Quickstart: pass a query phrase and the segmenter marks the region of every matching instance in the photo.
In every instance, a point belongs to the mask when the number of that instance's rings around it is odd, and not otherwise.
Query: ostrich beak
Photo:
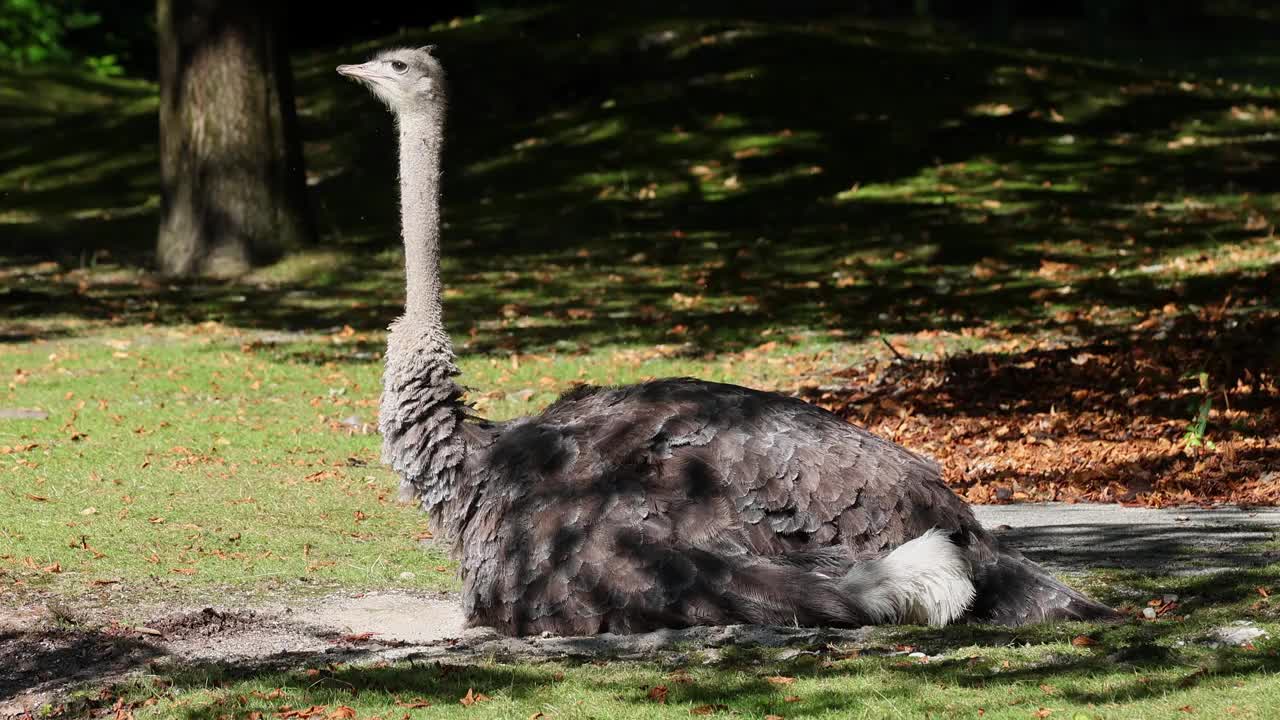
[[[361,78],[369,78],[376,74],[373,68],[371,67],[372,63],[366,63],[362,64],[345,64],[337,66],[336,71],[340,74],[348,77]]]

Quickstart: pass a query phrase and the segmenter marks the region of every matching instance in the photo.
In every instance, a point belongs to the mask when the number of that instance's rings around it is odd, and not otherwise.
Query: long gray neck
[[[440,278],[440,186],[444,115],[444,107],[432,107],[399,118],[401,215],[407,283],[406,315],[417,322],[440,325],[443,329]]]
[[[407,296],[405,313],[390,326],[379,418],[384,460],[400,475],[403,498],[416,498],[429,513],[434,527],[456,543],[478,489],[464,469],[469,452],[463,389],[453,380],[459,374],[451,341],[443,323],[440,274],[440,161],[443,143],[443,106],[430,112],[399,118],[402,221],[405,250]]]

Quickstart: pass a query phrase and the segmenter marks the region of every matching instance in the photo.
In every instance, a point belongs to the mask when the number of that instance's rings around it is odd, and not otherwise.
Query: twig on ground
[[[887,339],[882,336],[880,339],[893,354],[897,359],[903,362],[907,362],[910,360],[897,350]]]

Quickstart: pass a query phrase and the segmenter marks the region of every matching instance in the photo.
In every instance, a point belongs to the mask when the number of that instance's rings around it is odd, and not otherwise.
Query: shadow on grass
[[[1280,669],[1280,658],[1273,652],[1244,652],[1237,648],[1220,650],[1210,661],[1186,664],[1182,654],[1165,646],[1135,641],[1120,649],[1100,647],[1084,657],[1076,656],[1021,668],[993,670],[986,668],[975,671],[967,660],[959,659],[900,668],[906,683],[941,682],[953,687],[980,688],[1026,685],[1052,688],[1053,699],[1045,698],[1044,703],[1061,700],[1082,704],[1127,703],[1159,698],[1200,686],[1269,675]],[[1125,671],[1098,689],[1071,688],[1075,681],[1115,675],[1120,668]],[[1172,668],[1180,668],[1176,677],[1170,677],[1167,671]]]
[[[1054,700],[1081,704],[1126,703],[1162,698],[1173,692],[1267,677],[1280,669],[1275,643],[1262,640],[1252,649],[1226,648],[1206,652],[1180,646],[1176,641],[1191,637],[1182,623],[1161,621],[1102,626],[1071,624],[1021,629],[963,626],[945,629],[895,628],[894,640],[953,657],[923,663],[873,647],[849,660],[849,648],[809,647],[792,659],[778,659],[775,650],[746,646],[723,647],[719,661],[707,667],[670,657],[647,663],[616,659],[566,659],[551,663],[514,663],[508,660],[458,664],[436,661],[362,662],[358,654],[288,653],[259,661],[152,665],[140,692],[124,684],[82,703],[81,708],[109,707],[117,695],[133,700],[153,696],[165,703],[170,692],[210,691],[206,696],[183,695],[183,716],[211,720],[229,713],[269,715],[323,705],[328,713],[344,705],[387,705],[396,712],[459,707],[460,699],[480,693],[490,697],[479,702],[518,703],[538,709],[575,701],[587,709],[600,702],[625,704],[634,710],[687,707],[758,715],[784,713],[786,717],[807,717],[846,711],[870,702],[902,704],[922,712],[951,699],[944,694],[953,689],[981,690],[1006,687],[1017,693],[1051,692]],[[1087,646],[1042,657],[1035,655],[1006,662],[985,656],[989,650],[1060,642],[1078,632],[1091,638]],[[793,691],[768,680],[778,675],[822,681],[822,685],[788,701]],[[1026,702],[999,694],[1000,701]],[[971,648],[964,657],[953,651]]]
[[[681,340],[711,351],[750,346],[767,327],[834,328],[858,338],[873,331],[910,332],[993,322],[1040,327],[1049,323],[1028,295],[1059,283],[1033,275],[1044,259],[1072,262],[1093,276],[1140,267],[1154,255],[1249,238],[1247,210],[1277,188],[1273,162],[1280,142],[1251,125],[1223,121],[1236,108],[1269,101],[1249,88],[1184,90],[1158,73],[969,43],[965,35],[927,34],[815,9],[809,16],[744,7],[609,9],[572,4],[494,17],[434,33],[411,33],[395,42],[438,42],[453,87],[445,203],[452,330],[477,352],[672,340],[671,328],[688,328]],[[175,323],[212,319],[260,329],[383,328],[400,310],[393,132],[387,112],[331,69],[370,51],[364,47],[299,57],[298,84],[316,207],[338,261],[324,272],[293,280],[255,283],[89,282],[69,271],[106,249],[113,264],[146,265],[154,231],[154,121],[134,86],[119,90],[118,103],[61,117],[50,107],[19,108],[42,130],[33,141],[10,144],[8,189],[24,221],[9,223],[0,257],[13,264],[56,257],[60,273],[23,275],[13,284],[26,295],[0,297],[12,316],[30,319],[70,314],[98,321]],[[1162,289],[1103,282],[1079,285],[1073,305],[1146,306]],[[1204,120],[1206,141],[1172,150],[1163,147],[1183,125]],[[541,323],[533,327],[491,326],[512,305]],[[1232,196],[1207,210],[1182,208],[1184,196]],[[987,258],[1000,269],[976,278],[970,266]],[[688,308],[672,303],[675,292],[699,301]]]
[[[172,678],[174,686],[206,687],[208,682],[247,680],[282,689],[286,700],[296,705],[326,705],[330,708],[372,698],[389,703],[404,703],[394,709],[429,702],[428,708],[458,707],[461,699],[472,693],[501,696],[503,701],[531,703],[545,696],[548,702],[564,702],[551,699],[557,685],[568,683],[581,684],[588,692],[607,694],[608,701],[624,703],[638,709],[685,705],[705,708],[696,714],[728,709],[760,708],[764,713],[788,710],[788,717],[803,717],[846,708],[857,699],[841,693],[818,693],[806,698],[803,705],[787,704],[778,688],[759,674],[721,673],[708,682],[683,683],[669,682],[658,668],[647,668],[642,677],[629,681],[592,679],[598,664],[570,662],[550,667],[497,663],[486,665],[421,664],[408,666],[399,664],[387,667],[349,666],[322,670],[317,677],[295,672],[263,675],[252,670],[243,671],[222,666],[199,668]],[[223,710],[221,702],[191,708],[185,717],[212,720]],[[877,689],[875,697],[905,700],[912,694],[909,684],[898,687]],[[276,712],[282,699],[269,702],[251,698],[243,706],[244,711]],[[665,689],[661,702],[649,693],[658,685]],[[596,703],[585,694],[578,705]]]

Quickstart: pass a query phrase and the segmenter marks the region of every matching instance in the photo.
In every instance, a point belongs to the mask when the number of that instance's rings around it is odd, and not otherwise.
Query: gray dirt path
[[[156,662],[234,663],[239,667],[296,667],[314,662],[394,660],[405,657],[463,660],[499,657],[532,660],[555,657],[677,657],[689,647],[710,648],[731,644],[800,647],[857,642],[866,637],[864,632],[784,628],[702,628],[637,635],[584,638],[502,638],[482,630],[465,631],[457,596],[436,592],[342,592],[318,599],[267,604],[154,608],[151,612],[132,607],[117,610],[147,620],[123,626],[111,608],[77,609],[37,602],[0,611],[0,717],[33,711],[78,684],[111,682]],[[1070,575],[1090,569],[1113,568],[1166,573],[1210,573],[1275,562],[1280,555],[1280,509],[1140,509],[1115,505],[1047,505],[975,506],[977,517],[1012,545],[1054,571]]]
[[[1208,573],[1273,563],[1280,554],[1280,508],[1184,508],[1156,509],[1090,504],[975,505],[974,512],[985,527],[996,529],[1005,541],[1051,570],[1069,573],[1093,569],[1118,569],[1165,572],[1174,575]]]

